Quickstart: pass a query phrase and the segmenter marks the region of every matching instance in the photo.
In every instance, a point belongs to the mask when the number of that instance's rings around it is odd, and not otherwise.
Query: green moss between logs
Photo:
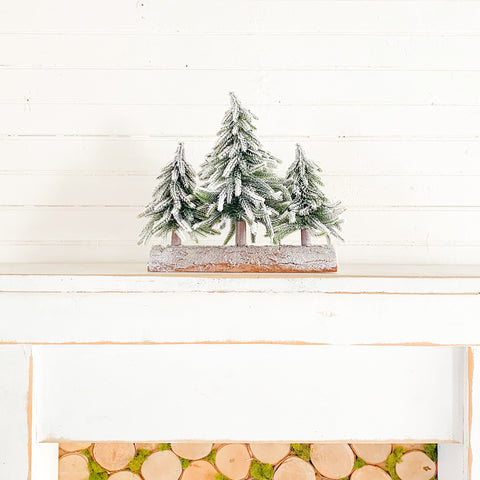
[[[179,459],[181,463],[182,469],[185,470],[190,465],[190,461],[188,459],[181,457],[179,457]]]
[[[229,478],[221,474],[222,473],[217,473],[215,476],[215,480],[230,480]]]
[[[362,459],[359,457],[358,456],[355,460],[354,465],[354,470],[357,470],[361,468],[366,465],[366,462]]]
[[[161,451],[170,450],[171,448],[171,444],[169,443],[160,443],[159,446],[159,450]]]
[[[310,445],[308,444],[291,444],[291,450],[293,454],[304,460],[308,462],[310,459]]]
[[[137,453],[135,457],[131,459],[127,467],[131,472],[138,474],[140,471],[142,464],[151,453],[149,450],[144,449],[140,449]]]
[[[205,460],[214,465],[215,461],[217,450],[212,450],[205,458]]]
[[[396,465],[402,461],[402,457],[405,451],[403,447],[397,447],[388,457],[385,463],[385,468],[392,478],[392,480],[402,480],[398,476],[395,469]]]
[[[250,470],[250,474],[254,479],[259,480],[271,480],[273,476],[274,470],[272,465],[267,463],[263,463],[253,459]]]
[[[88,462],[89,480],[108,480],[108,474],[93,458],[89,450],[87,449],[82,452],[87,458]]]
[[[438,457],[437,446],[436,444],[425,444],[424,446],[424,450],[425,452],[429,457],[432,461],[437,462]]]

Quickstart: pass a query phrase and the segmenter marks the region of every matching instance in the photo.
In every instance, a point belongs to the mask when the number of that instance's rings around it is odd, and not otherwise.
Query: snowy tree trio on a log
[[[288,170],[285,178],[279,177],[274,169],[279,162],[270,152],[265,150],[256,135],[253,121],[258,118],[241,105],[234,94],[230,93],[231,107],[225,114],[216,144],[202,165],[199,175],[201,185],[197,185],[195,172],[185,159],[184,145],[179,144],[173,160],[161,171],[152,200],[140,215],[149,219],[140,236],[140,243],[145,243],[153,236],[165,236],[171,232],[171,245],[178,245],[189,236],[195,240],[200,236],[220,233],[223,228],[229,227],[224,245],[235,235],[237,247],[246,245],[247,228],[254,243],[258,225],[263,225],[267,236],[277,243],[293,232],[300,230],[302,246],[309,246],[311,237],[325,237],[329,244],[332,236],[340,238],[341,220],[340,216],[344,209],[339,202],[331,203],[322,191],[323,184],[319,176],[321,169],[313,162],[307,158],[301,146],[297,144],[295,160]]]

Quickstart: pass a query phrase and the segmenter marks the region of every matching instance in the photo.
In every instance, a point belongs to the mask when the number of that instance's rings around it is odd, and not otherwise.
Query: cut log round
[[[84,450],[88,448],[89,448],[92,443],[93,442],[61,442],[63,443],[59,443],[59,448],[65,452],[75,452]]]
[[[333,480],[339,480],[349,476],[352,472],[355,460],[355,456],[352,450],[348,444],[312,444],[310,452],[312,463],[321,475]]]
[[[109,477],[109,480],[142,480],[140,476],[136,474],[129,471],[121,471],[113,474]]]
[[[205,457],[210,453],[212,449],[213,443],[172,443],[171,446],[173,452],[179,456],[186,459],[191,460],[197,460],[201,459]]]
[[[413,450],[419,450],[423,451],[424,449],[424,444],[393,444],[393,449],[398,448],[396,447],[401,447],[403,448],[405,452]]]
[[[93,457],[98,464],[107,471],[112,472],[124,469],[128,464],[131,459],[135,456],[136,452],[135,443],[128,443],[102,442],[100,443],[95,443],[92,450]]]
[[[289,454],[290,450],[290,443],[250,443],[249,446],[252,453],[255,458],[261,462],[270,464],[275,465],[285,458]]]
[[[355,471],[354,471],[349,480],[391,480],[391,477],[383,470],[379,467],[370,465],[367,465]]]
[[[215,463],[219,471],[225,476],[232,480],[242,480],[248,476],[251,462],[251,456],[246,445],[244,444],[227,444],[219,449],[216,454]]]
[[[385,461],[390,454],[392,450],[392,444],[350,444],[355,453],[359,457],[363,460],[368,464],[377,465]]]
[[[156,450],[158,447],[159,443],[149,443],[147,442],[143,443],[137,442],[139,443],[135,443],[136,449],[139,450],[143,449],[151,451]]]
[[[89,475],[88,462],[86,456],[79,454],[67,454],[60,457],[58,467],[58,480],[89,480]]]
[[[215,476],[218,472],[212,464],[207,461],[203,460],[199,460],[197,461],[193,461],[184,471],[182,476],[182,480],[215,480]]]
[[[287,457],[276,469],[272,480],[315,480],[316,477],[315,472],[311,464],[297,457]]]
[[[170,450],[166,450],[153,453],[142,463],[141,472],[142,477],[146,480],[178,480],[178,479],[182,473],[182,466],[178,457]]]
[[[396,472],[401,480],[430,480],[436,475],[436,464],[423,452],[414,450],[404,454],[400,462],[396,466]]]

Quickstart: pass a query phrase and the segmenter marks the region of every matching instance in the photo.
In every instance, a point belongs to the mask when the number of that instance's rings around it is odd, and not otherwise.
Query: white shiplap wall
[[[48,262],[145,261],[148,249],[135,245],[142,222],[135,217],[150,196],[158,169],[171,158],[178,139],[184,139],[189,160],[198,166],[212,145],[232,89],[260,118],[257,129],[270,150],[287,164],[292,160],[295,141],[302,142],[310,155],[322,166],[328,193],[346,203],[345,243],[338,246],[341,263],[480,263],[480,45],[480,1],[340,0],[109,0],[101,1],[21,0],[0,3],[0,262]]]

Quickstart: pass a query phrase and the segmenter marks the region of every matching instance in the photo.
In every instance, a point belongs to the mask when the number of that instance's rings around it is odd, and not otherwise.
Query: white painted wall
[[[476,188],[480,174],[480,56],[480,3],[475,1],[442,1],[222,0],[120,0],[63,2],[59,0],[21,0],[0,4],[0,262],[144,262],[148,249],[135,244],[142,223],[135,217],[150,196],[156,173],[173,154],[177,140],[184,139],[189,160],[197,166],[211,147],[227,102],[227,92],[233,90],[259,115],[258,130],[269,149],[287,164],[292,160],[294,143],[299,140],[324,169],[328,193],[346,204],[345,244],[339,245],[340,263],[480,263],[480,197]]]

